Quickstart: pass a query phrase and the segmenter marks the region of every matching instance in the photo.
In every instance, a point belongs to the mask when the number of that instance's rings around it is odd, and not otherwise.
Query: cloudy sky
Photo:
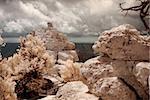
[[[33,30],[38,29],[41,27],[46,27],[46,23],[48,22],[52,22],[55,28],[56,28],[60,31],[68,34],[85,35],[90,34],[94,35],[99,32],[101,32],[114,26],[116,26],[127,23],[131,24],[135,26],[139,29],[143,28],[142,24],[138,16],[133,12],[130,13],[129,16],[124,17],[125,13],[121,12],[120,8],[119,7],[119,2],[125,2],[122,0],[0,0],[0,33],[4,32],[3,36],[7,37],[16,36],[20,36],[21,34],[25,34]],[[125,0],[127,3],[123,6],[131,6],[135,4],[135,0]]]

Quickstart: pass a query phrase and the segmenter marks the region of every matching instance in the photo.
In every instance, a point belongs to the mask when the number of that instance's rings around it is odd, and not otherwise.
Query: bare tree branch
[[[136,0],[140,2],[140,4],[138,5],[126,8],[125,9],[122,5],[125,3],[120,3],[119,5],[122,11],[128,11],[126,12],[131,11],[139,11],[139,14],[140,18],[144,25],[147,31],[148,30],[150,33],[150,28],[149,24],[146,20],[146,17],[150,15],[149,12],[150,4],[150,0],[142,0],[144,1],[140,0]],[[126,14],[128,14],[127,12]]]

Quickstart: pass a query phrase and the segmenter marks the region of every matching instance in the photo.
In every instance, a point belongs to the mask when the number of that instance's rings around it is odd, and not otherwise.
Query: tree
[[[140,4],[138,5],[126,8],[125,9],[122,5],[125,3],[120,3],[119,5],[122,10],[122,11],[126,11],[126,16],[128,13],[128,11],[134,11],[139,12],[139,14],[140,18],[144,25],[147,31],[150,32],[150,28],[148,20],[150,16],[149,10],[150,6],[150,0],[136,0],[140,2]]]

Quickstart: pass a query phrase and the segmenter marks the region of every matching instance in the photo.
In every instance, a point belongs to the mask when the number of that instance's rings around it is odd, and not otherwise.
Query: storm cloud
[[[119,5],[120,2],[125,2],[122,0],[0,0],[0,28],[2,31],[4,36],[8,37],[15,36],[19,36],[26,33],[36,29],[39,29],[41,27],[45,27],[47,26],[46,22],[52,22],[55,28],[62,32],[69,34],[82,35],[95,35],[99,32],[109,29],[114,26],[117,26],[121,24],[127,24],[125,23],[131,24],[138,28],[139,29],[143,29],[143,26],[137,14],[132,12],[127,16],[123,16],[126,15],[120,10]],[[128,3],[124,6],[131,6],[131,5],[135,4],[135,0],[124,0]]]

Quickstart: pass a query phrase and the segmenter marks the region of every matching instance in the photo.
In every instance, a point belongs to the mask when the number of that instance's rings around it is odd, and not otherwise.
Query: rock
[[[64,85],[64,86],[59,89],[56,95],[58,96],[68,94],[72,92],[72,93],[76,93],[80,92],[81,93],[85,93],[89,91],[88,86],[87,86],[81,81],[72,81],[74,82],[69,82]]]
[[[37,35],[45,44],[46,49],[49,51],[49,54],[54,56],[55,60],[55,61],[59,63],[59,62],[69,60],[69,59],[74,61],[78,61],[79,59],[77,53],[75,49],[75,45],[74,43],[69,41],[67,37],[68,36],[66,36],[62,33],[57,31],[57,30],[52,27],[49,26],[52,26],[52,24],[48,24],[49,27],[47,29],[42,29],[38,31],[34,31],[33,34]]]
[[[37,99],[40,100],[57,100],[56,96],[54,95],[49,95],[41,99]]]
[[[148,85],[148,80],[150,73],[150,63],[148,62],[141,62],[139,63],[138,63],[134,69],[134,74],[139,82],[142,84],[147,92],[148,95],[149,86]]]
[[[55,51],[70,50],[75,49],[75,44],[69,41],[67,37],[62,33],[57,31],[56,29],[52,28],[48,28],[46,29],[33,32],[40,37],[45,43],[45,45],[47,49],[48,50]]]
[[[136,96],[133,91],[130,90],[121,80],[116,77],[109,77],[105,78],[102,78],[99,80],[94,84],[93,85],[93,89],[90,91],[95,94],[96,94],[96,95],[101,97],[102,100],[136,100]]]
[[[92,94],[86,93],[76,93],[74,94],[69,94],[61,97],[55,100],[98,100],[100,99]]]
[[[93,47],[94,51],[98,53],[103,53],[109,56],[110,58],[120,60],[132,60],[145,61],[149,61],[149,55],[150,41],[144,37],[140,35],[140,32],[136,30],[133,26],[126,24],[127,25],[122,25],[118,27],[113,28],[110,30],[103,32],[102,34],[95,43]]]
[[[81,72],[83,76],[87,81],[87,85],[88,83],[89,87],[92,87],[95,82],[96,82],[100,79],[105,77],[109,77],[114,76],[114,72],[113,68],[111,64],[111,59],[110,59],[107,57],[103,57],[97,56],[99,57],[93,58],[91,59],[86,61],[81,68]]]
[[[58,62],[60,60],[64,61],[71,60],[75,62],[75,61],[79,61],[79,59],[76,51],[74,50],[69,50],[67,51],[62,51],[58,52]]]
[[[58,99],[56,100],[98,100],[98,97],[95,96],[91,94],[87,93],[89,91],[88,87],[84,84],[82,83],[84,82],[78,81],[73,81],[75,82],[70,82],[65,84],[64,86],[59,89],[56,95]]]
[[[148,94],[147,96],[146,92],[143,87],[140,83],[136,78],[133,73],[133,69],[136,65],[139,62],[137,61],[131,61],[117,60],[113,60],[110,58],[103,56],[99,56],[95,58],[93,58],[85,62],[81,68],[81,72],[83,76],[83,77],[86,81],[86,83],[88,86],[90,90],[94,88],[93,85],[94,84],[102,78],[113,77],[117,77],[119,78],[124,82],[130,87],[132,87],[133,91],[135,90],[136,91],[136,95],[138,95],[138,98],[147,98]]]
[[[124,80],[124,84],[125,83],[135,91],[138,98],[145,100],[149,99],[148,98],[148,94],[146,94],[146,92],[143,87],[134,75],[133,73],[133,69],[136,65],[138,62],[139,61],[129,61],[117,60],[113,60],[112,63],[113,69],[114,67],[114,72],[115,76],[119,77],[123,82]]]

